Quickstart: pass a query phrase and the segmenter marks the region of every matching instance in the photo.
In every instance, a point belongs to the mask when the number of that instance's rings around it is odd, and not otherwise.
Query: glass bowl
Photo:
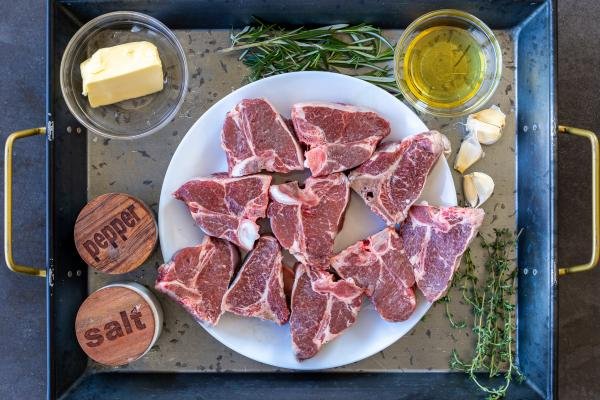
[[[187,92],[188,80],[188,70],[184,50],[173,32],[159,21],[145,14],[134,12],[112,12],[93,19],[80,28],[68,43],[61,61],[60,72],[60,81],[62,93],[68,108],[81,124],[93,132],[108,138],[123,139],[132,139],[147,136],[161,129],[174,118],[181,106]],[[163,91],[109,105],[92,108],[86,96],[82,95],[82,81],[80,64],[100,48],[109,47],[135,41],[148,41],[157,46],[163,69],[164,79]]]
[[[427,13],[414,21],[405,29],[396,46],[394,61],[396,81],[405,100],[420,111],[438,116],[451,117],[469,114],[484,105],[494,93],[500,81],[502,69],[502,56],[500,47],[495,36],[489,27],[479,19],[472,15],[462,11],[450,9],[444,9]],[[478,79],[482,81],[476,89],[466,94],[445,102],[431,92],[427,92],[417,85],[412,83],[416,68],[436,68],[436,66],[420,64],[413,65],[406,56],[415,38],[422,38],[429,32],[433,32],[435,27],[453,27],[467,31],[471,38],[481,50],[477,65],[482,66]],[[468,52],[468,48],[462,53],[463,57]]]

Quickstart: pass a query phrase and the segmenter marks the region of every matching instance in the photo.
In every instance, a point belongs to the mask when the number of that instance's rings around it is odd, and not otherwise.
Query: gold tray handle
[[[46,127],[40,127],[14,132],[9,136],[5,144],[4,172],[5,170],[4,188],[4,252],[6,264],[11,271],[33,276],[46,277],[46,270],[18,264],[13,260],[12,245],[12,161],[13,145],[16,140],[27,137],[37,135],[46,135]]]
[[[563,267],[559,268],[559,276],[579,272],[587,271],[595,268],[598,263],[600,254],[600,235],[599,231],[600,221],[600,215],[599,211],[600,201],[600,151],[597,137],[595,133],[591,131],[577,128],[558,125],[558,132],[575,135],[589,139],[592,151],[592,233],[593,239],[592,254],[589,261],[584,264],[567,267]]]

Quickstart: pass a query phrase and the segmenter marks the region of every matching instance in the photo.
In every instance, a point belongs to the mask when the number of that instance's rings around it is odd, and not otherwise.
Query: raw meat
[[[180,304],[198,321],[216,325],[223,312],[222,301],[239,260],[239,254],[237,248],[227,241],[206,236],[201,245],[182,249],[175,254],[170,262],[162,265],[158,269],[158,274],[155,285],[157,290],[167,295]]]
[[[265,217],[268,203],[268,191],[272,177],[267,175],[258,175],[236,178],[231,178],[225,173],[217,173],[206,177],[193,179],[181,186],[172,196],[185,202],[197,225],[208,235],[228,240],[249,251],[258,237],[259,226],[255,223],[257,219]]]
[[[416,304],[416,299],[412,287],[415,281],[412,267],[407,258],[400,238],[393,228],[389,227],[366,239],[359,241],[341,252],[332,259],[332,266],[342,278],[352,278],[357,285],[365,290],[382,318],[391,322],[405,321],[414,311]]]
[[[282,258],[281,249],[276,239],[271,236],[263,236],[258,241],[254,249],[247,256],[236,278],[227,292],[223,300],[223,310],[242,316],[259,318],[273,321],[281,325],[288,321],[289,312],[284,291]]]
[[[484,210],[477,208],[413,206],[410,210],[407,218],[400,228],[400,234],[408,258],[413,267],[416,283],[419,288],[430,302],[436,301],[446,293],[454,273],[459,266],[461,257],[476,234],[483,221]]]
[[[221,134],[222,146],[226,153],[229,173],[230,176],[242,176],[256,173],[265,170],[272,172],[286,173],[295,170],[303,170],[303,158],[302,151],[295,137],[286,122],[266,99],[244,99],[231,111],[227,114]]]
[[[296,266],[295,281],[292,294],[290,324],[293,350],[298,360],[303,360],[313,357],[321,348],[324,344],[332,340],[355,322],[362,303],[363,290],[354,284],[352,279],[335,281],[330,273],[323,271],[311,272],[305,265],[300,264]]]
[[[428,174],[442,152],[449,149],[449,141],[445,136],[434,130],[409,137],[400,142],[391,142],[383,144],[373,155],[370,159],[355,170],[349,176],[352,189],[358,193],[374,212],[383,218],[387,224],[392,226],[404,220],[410,207],[422,193]]]
[[[305,165],[310,169],[313,176],[321,176],[353,168],[368,160],[375,150],[378,143],[390,133],[390,123],[373,111],[363,108],[347,105],[331,103],[316,103],[300,103],[293,105],[291,115],[296,133],[300,141],[308,145],[310,149],[305,154],[306,158]]]
[[[285,248],[301,262],[316,268],[325,269],[329,266],[329,262],[332,255],[334,239],[342,226],[344,213],[349,199],[349,184],[345,174],[337,173],[323,177],[311,177],[306,180],[304,189],[300,188],[297,181],[271,186],[269,191],[272,201],[268,210],[272,230],[281,245]]]

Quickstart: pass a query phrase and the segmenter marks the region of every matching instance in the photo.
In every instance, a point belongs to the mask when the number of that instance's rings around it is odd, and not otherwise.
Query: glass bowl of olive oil
[[[497,40],[490,28],[478,18],[466,12],[450,9],[443,9],[425,14],[409,25],[400,38],[395,48],[395,75],[397,83],[406,101],[420,111],[439,116],[451,117],[465,115],[479,108],[488,101],[496,89],[500,80],[502,68],[502,59],[501,50]]]

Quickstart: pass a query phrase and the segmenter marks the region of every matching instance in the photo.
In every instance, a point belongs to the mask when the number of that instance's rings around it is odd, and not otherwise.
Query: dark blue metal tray
[[[537,268],[536,279],[519,271],[517,356],[519,365],[527,378],[524,383],[511,386],[509,398],[527,399],[554,398],[556,391],[555,372],[556,330],[555,161],[557,127],[555,107],[555,3],[550,0],[517,1],[457,0],[449,1],[317,0],[276,1],[262,0],[222,0],[119,1],[115,0],[65,1],[52,0],[48,2],[47,105],[47,244],[48,398],[107,399],[148,398],[205,399],[363,399],[375,396],[381,399],[471,399],[483,396],[464,374],[441,372],[385,373],[186,373],[136,373],[121,371],[97,372],[89,370],[87,359],[77,344],[73,328],[77,309],[88,293],[87,268],[78,257],[73,244],[72,227],[78,213],[87,200],[87,144],[85,132],[66,135],[67,127],[79,126],[69,112],[62,98],[58,76],[61,57],[68,40],[82,24],[103,13],[120,10],[140,11],[156,17],[173,29],[207,29],[241,27],[251,22],[252,15],[271,22],[293,25],[312,25],[367,22],[386,28],[401,29],[420,15],[438,8],[458,8],[478,15],[494,29],[511,29],[518,33],[515,37],[517,75],[516,96],[517,124],[516,156],[517,180],[517,226],[526,228],[519,240],[518,265]],[[522,129],[536,124],[537,131]]]

